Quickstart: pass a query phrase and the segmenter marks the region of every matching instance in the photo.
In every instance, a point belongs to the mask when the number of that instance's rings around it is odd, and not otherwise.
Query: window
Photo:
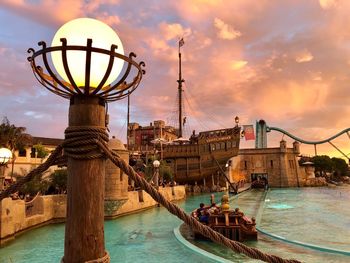
[[[221,142],[221,149],[224,150],[225,150],[225,142]]]
[[[247,169],[247,161],[244,161],[244,169]]]
[[[35,148],[31,148],[31,156],[30,154],[31,158],[35,158],[36,156],[36,149]]]
[[[229,141],[227,143],[227,149],[231,148],[232,147],[232,143],[233,142]]]
[[[273,168],[273,160],[270,160],[270,167]]]
[[[20,151],[19,149],[19,153],[18,156],[21,157],[26,157],[26,150],[25,149],[21,149]]]

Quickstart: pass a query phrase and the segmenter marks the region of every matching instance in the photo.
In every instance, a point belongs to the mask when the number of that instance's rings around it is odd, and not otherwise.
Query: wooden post
[[[80,160],[69,157],[68,162],[67,202],[67,217],[65,233],[64,263],[75,263],[95,260],[101,258],[105,255],[104,234],[104,196],[105,174],[105,159],[101,158],[85,160]],[[105,112],[104,101],[98,97],[78,96],[72,96],[69,111],[69,127],[94,127],[105,128]]]

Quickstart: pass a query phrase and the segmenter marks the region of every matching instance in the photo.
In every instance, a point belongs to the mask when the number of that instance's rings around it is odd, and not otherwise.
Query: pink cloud
[[[231,26],[227,24],[222,20],[218,18],[215,18],[214,21],[214,25],[217,29],[218,30],[217,35],[220,38],[226,40],[232,40],[237,38],[241,36],[243,34],[237,30],[236,30]]]
[[[187,105],[188,130],[213,129],[232,126],[234,115],[240,116],[242,124],[250,124],[261,118],[265,119],[269,124],[289,130],[309,139],[320,138],[347,127],[349,122],[346,117],[350,112],[348,89],[350,56],[348,42],[350,38],[349,30],[343,26],[350,23],[348,1],[249,1],[245,0],[233,1],[196,0],[192,1],[151,1],[146,4],[142,1],[136,4],[131,1],[55,1],[51,0],[36,4],[32,1],[3,1],[4,10],[16,16],[21,15],[25,21],[43,24],[34,35],[44,29],[53,33],[66,20],[80,16],[88,16],[101,19],[115,28],[122,40],[127,53],[133,50],[138,56],[137,61],[144,60],[146,64],[146,73],[140,86],[132,96],[132,120],[147,124],[154,119],[174,120],[176,100],[178,69],[178,38],[184,36],[185,44],[181,49],[185,96],[192,107]],[[63,131],[67,124],[65,112],[69,103],[44,91],[35,80],[25,59],[25,51],[29,45],[19,32],[16,49],[8,41],[14,37],[2,38],[0,44],[0,81],[5,89],[0,89],[2,100],[1,112],[10,116],[13,121],[26,126],[38,136],[55,136]],[[110,104],[111,126],[113,133],[120,131],[125,140],[126,101]],[[281,135],[271,134],[268,139],[273,147],[281,140]],[[15,97],[21,104],[16,108],[10,103]],[[46,124],[39,117],[44,115]]]

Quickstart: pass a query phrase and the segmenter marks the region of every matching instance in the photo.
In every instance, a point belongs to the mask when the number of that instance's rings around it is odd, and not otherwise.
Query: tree
[[[328,171],[329,173],[333,171],[333,164],[330,157],[326,155],[322,155],[320,156],[314,156],[312,159],[313,164],[314,162],[315,170],[316,172],[320,172],[321,175],[325,175]]]
[[[49,183],[47,180],[42,180],[41,177],[42,176],[36,175],[31,181],[27,182],[22,186],[20,187],[19,191],[21,195],[28,195],[32,197],[36,195],[39,192],[43,193],[47,190]],[[20,173],[14,173],[13,176],[18,179],[28,174],[28,171],[22,168],[19,170],[21,170]]]
[[[64,193],[67,189],[67,180],[68,174],[67,169],[57,169],[59,170],[55,170],[50,176],[51,186],[55,187],[53,188],[56,189],[57,189],[59,193]]]
[[[32,142],[32,136],[26,133],[25,134],[26,128],[24,127],[16,127],[15,125],[11,124],[7,118],[8,117],[4,117],[1,124],[0,125],[0,146],[5,147],[11,150],[13,154],[12,162],[11,177],[13,176],[14,165],[16,157],[13,153],[17,150],[21,150],[26,146],[31,144]]]
[[[42,159],[42,160],[49,155],[49,151],[40,143],[33,146],[33,148],[35,148],[37,155],[35,156]]]
[[[340,158],[333,157],[331,160],[333,165],[333,171],[334,171],[336,175],[342,176],[346,175],[347,171],[349,170],[346,161],[344,159]]]

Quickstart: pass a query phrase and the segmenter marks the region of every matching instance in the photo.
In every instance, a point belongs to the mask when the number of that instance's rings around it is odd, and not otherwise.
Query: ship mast
[[[182,113],[182,92],[183,92],[182,88],[182,84],[184,81],[184,79],[182,79],[181,64],[181,54],[180,47],[184,45],[184,41],[182,37],[179,41],[178,45],[179,63],[179,79],[177,80],[178,84],[179,102],[179,131],[178,136],[181,137],[182,137],[183,133],[182,132],[183,125],[182,118],[183,120]]]

